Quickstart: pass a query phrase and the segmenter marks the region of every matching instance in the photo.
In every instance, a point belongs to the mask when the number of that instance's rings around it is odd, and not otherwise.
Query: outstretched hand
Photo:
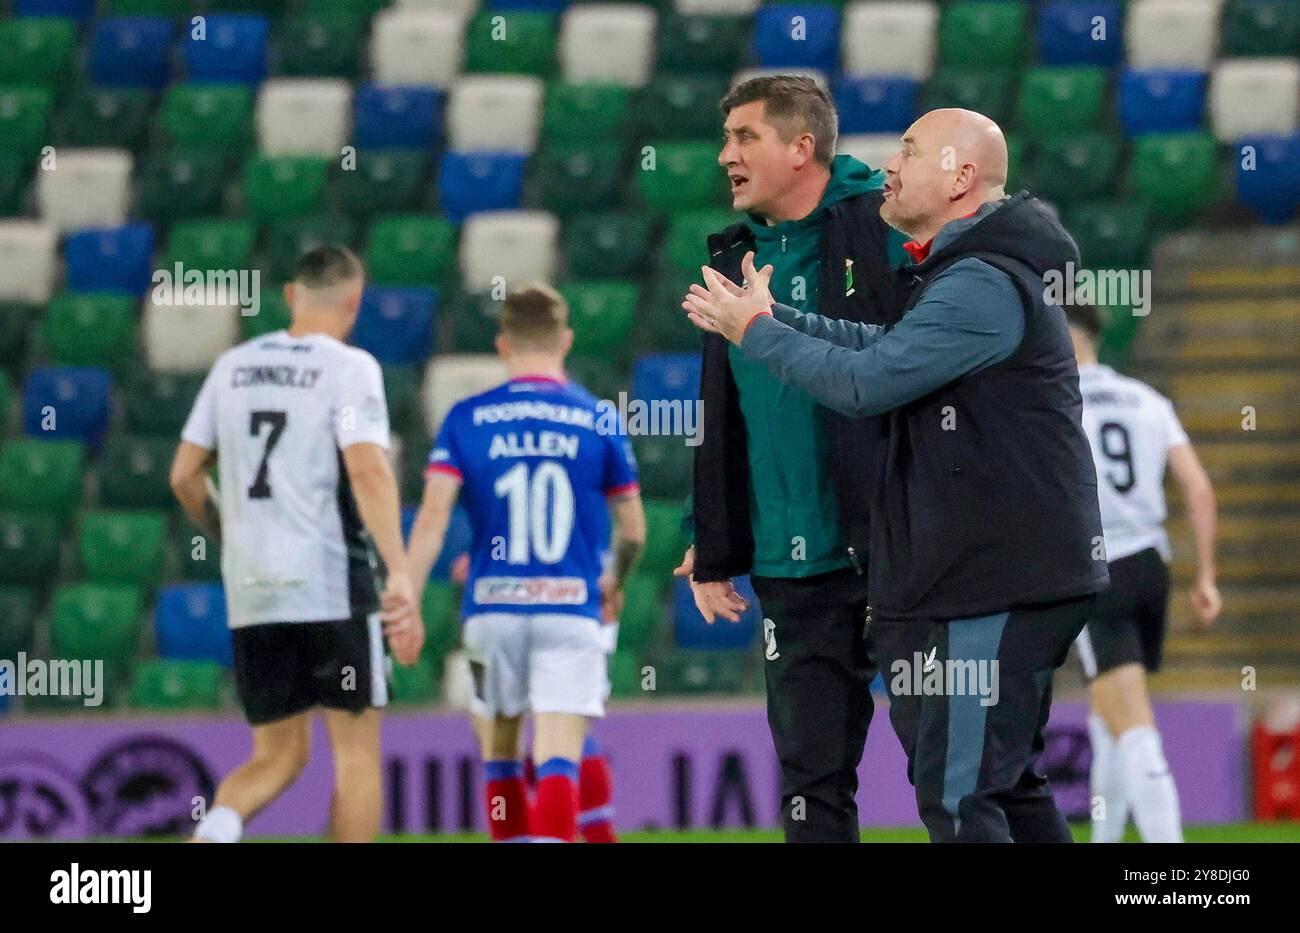
[[[723,335],[730,342],[739,345],[747,327],[755,316],[768,312],[774,302],[769,289],[770,280],[774,270],[770,264],[759,270],[754,267],[754,255],[751,250],[742,260],[742,271],[745,277],[745,287],[737,285],[708,266],[701,268],[707,288],[693,284],[682,305],[692,323],[702,330]]]

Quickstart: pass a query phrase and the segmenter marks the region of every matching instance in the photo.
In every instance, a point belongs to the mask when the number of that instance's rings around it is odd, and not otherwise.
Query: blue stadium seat
[[[16,0],[13,11],[16,16],[53,16],[66,17],[82,21],[91,19],[95,12],[95,0]]]
[[[447,581],[450,575],[451,565],[457,557],[469,551],[472,543],[472,528],[467,511],[459,505],[453,509],[444,540],[443,548],[430,573],[429,580]],[[403,507],[401,515],[401,528],[404,541],[409,539],[410,531],[418,511],[418,505],[408,505]],[[413,455],[423,458],[427,457],[428,450],[417,450],[404,455]],[[432,442],[427,446],[432,447]]]
[[[844,75],[834,83],[834,97],[839,113],[840,133],[882,133],[901,132],[909,126],[915,117],[918,82],[910,77],[898,75],[882,75],[860,76]]]
[[[1295,217],[1300,203],[1300,130],[1285,136],[1250,137],[1239,140],[1235,148],[1236,182],[1239,200],[1269,224],[1285,224]],[[1247,159],[1253,155],[1253,162]]]
[[[1150,70],[1127,69],[1122,72],[1118,84],[1118,112],[1126,135],[1132,137],[1148,133],[1181,131],[1198,129],[1202,124],[1206,93],[1206,74],[1195,71],[1154,69]]]
[[[159,655],[165,660],[200,660],[213,661],[229,667],[233,666],[233,643],[227,623],[227,607],[224,587],[219,583],[188,583],[168,586],[161,590],[157,603],[155,630]]]
[[[734,579],[735,589],[750,602],[750,609],[742,613],[739,624],[717,618],[712,625],[706,623],[696,606],[687,580],[675,577],[673,586],[673,619],[674,641],[677,648],[728,650],[747,649],[753,644],[758,633],[762,618],[761,609],[748,577],[744,576]]]
[[[440,203],[445,214],[455,223],[460,223],[471,214],[482,211],[515,209],[520,206],[527,155],[504,152],[484,152],[462,153],[449,152],[444,155],[439,169],[438,188]]]
[[[435,140],[440,134],[443,108],[443,93],[434,87],[400,86],[384,86],[366,84],[357,89],[354,100],[354,140],[358,146],[368,148],[407,148],[427,151],[433,148]]]
[[[1053,0],[1042,6],[1037,25],[1037,41],[1041,62],[1046,65],[1092,65],[1111,66],[1123,62],[1124,46],[1122,29],[1123,7],[1121,3],[1104,0]]]
[[[82,440],[91,450],[98,450],[109,423],[112,379],[108,371],[100,368],[67,366],[53,366],[34,369],[26,379],[23,397],[23,420],[25,433],[30,437],[42,439]]]
[[[140,296],[149,290],[152,274],[152,255],[155,243],[155,233],[151,224],[133,223],[121,227],[85,229],[69,235],[65,245],[68,289],[81,292],[115,291]]]
[[[753,52],[762,68],[813,68],[830,74],[838,70],[840,43],[840,16],[837,7],[822,5],[777,5],[763,7],[756,12],[754,21]]]
[[[697,352],[683,353],[642,354],[634,363],[632,382],[632,398],[642,400],[662,399],[695,400],[699,398],[700,356]]]
[[[194,82],[246,84],[255,86],[265,78],[267,70],[267,46],[269,27],[266,17],[250,15],[214,15],[206,16],[204,38],[197,39],[192,28],[187,34],[183,47],[183,54],[189,81]]]
[[[372,353],[382,364],[397,365],[424,362],[434,351],[434,326],[437,295],[433,289],[408,287],[369,287],[364,292],[357,320],[352,335],[352,343]]]
[[[175,32],[175,22],[165,17],[107,17],[96,22],[91,42],[90,61],[90,74],[95,84],[103,86],[132,87],[159,90],[169,81],[171,61],[171,45]]]

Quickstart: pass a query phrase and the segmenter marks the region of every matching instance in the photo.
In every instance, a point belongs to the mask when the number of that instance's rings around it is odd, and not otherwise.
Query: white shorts
[[[527,711],[565,713],[602,718],[608,690],[606,649],[608,636],[600,622],[589,617],[570,614],[483,613],[466,618],[463,633],[464,648],[473,676],[472,712],[479,717],[518,716]]]

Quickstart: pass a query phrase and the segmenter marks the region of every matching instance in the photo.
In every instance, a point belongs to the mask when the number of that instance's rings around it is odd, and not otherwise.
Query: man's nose
[[[734,143],[730,141],[724,144],[719,153],[717,161],[721,166],[726,167],[738,161],[733,151],[734,147]]]

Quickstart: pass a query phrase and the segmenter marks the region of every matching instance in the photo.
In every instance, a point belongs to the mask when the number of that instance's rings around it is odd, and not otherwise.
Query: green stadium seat
[[[696,351],[700,349],[701,333],[689,320],[681,307],[681,303],[691,284],[703,282],[698,267],[694,272],[667,270],[665,274],[655,280],[644,291],[640,316],[642,324],[642,340],[638,345],[643,351]]]
[[[397,664],[393,665],[390,678],[391,698],[395,704],[429,704],[438,701],[440,686],[437,667],[433,661],[427,658],[421,658],[410,667]]]
[[[652,218],[646,214],[630,212],[602,212],[575,216],[566,221],[563,228],[563,247],[569,274],[578,277],[616,276],[622,278],[644,277],[647,271],[646,264],[655,235],[655,225]]]
[[[1066,213],[1065,224],[1079,247],[1083,263],[1090,268],[1120,268],[1127,269],[1143,267],[1148,253],[1150,237],[1148,210],[1143,205],[1123,202],[1101,201],[1079,205]]]
[[[243,190],[248,213],[261,223],[268,223],[273,219],[310,214],[321,207],[331,159],[312,156],[287,156],[275,157],[259,154],[250,159],[245,165]]]
[[[34,166],[30,160],[21,154],[13,152],[0,152],[0,217],[15,216],[23,213],[25,198],[31,179]]]
[[[728,78],[724,76],[659,74],[635,93],[634,110],[636,117],[636,134],[638,139],[709,139],[716,149],[720,115],[718,103],[728,90]]]
[[[222,0],[220,7],[223,13],[235,13],[260,15],[272,20],[276,20],[284,14],[294,0]]]
[[[418,427],[421,420],[421,415],[419,391],[423,374],[422,367],[414,365],[390,365],[382,367],[385,396],[388,405],[390,426],[393,431],[399,434],[403,434]]]
[[[308,250],[323,243],[336,243],[351,246],[356,242],[357,224],[351,217],[325,212],[318,212],[299,216],[272,219],[269,225],[264,267],[268,276],[275,281],[285,282],[292,279],[299,257]]]
[[[541,138],[547,142],[582,142],[595,139],[617,141],[627,138],[631,128],[630,92],[628,88],[611,85],[561,82],[549,85],[543,105]]]
[[[533,158],[531,168],[540,206],[564,217],[617,205],[624,189],[623,155],[621,146],[616,142],[561,142],[548,144]]]
[[[428,463],[427,459],[431,445],[429,435],[425,427],[421,426],[417,429],[413,427],[401,436],[401,459],[398,475],[399,490],[402,501],[408,503],[416,503],[420,501],[424,492],[425,480],[424,473]],[[425,619],[426,627],[429,621]]]
[[[123,667],[131,662],[139,646],[139,618],[144,606],[140,589],[126,584],[103,584],[82,583],[60,585],[54,592],[51,614],[51,633],[54,650],[60,658],[103,660],[106,666]]]
[[[247,269],[251,267],[253,247],[257,236],[257,226],[250,220],[205,218],[187,220],[177,223],[170,235],[164,268],[171,269],[178,261],[188,269],[203,270]]]
[[[149,659],[135,662],[131,674],[130,705],[138,709],[167,711],[190,710],[219,710],[222,705],[222,687],[225,676],[224,670],[219,663],[202,661]]]
[[[280,26],[277,46],[279,50],[279,75],[287,77],[314,76],[353,78],[360,72],[367,22],[364,15],[349,9],[341,9],[325,13],[302,12],[286,18]]]
[[[639,288],[636,281],[605,279],[601,280],[571,280],[560,289],[570,309],[569,322],[575,333],[573,352],[581,355],[602,356],[624,359],[633,348],[629,336],[635,327]]]
[[[1005,138],[1008,150],[1008,179],[1006,190],[1011,191],[1017,191],[1028,187],[1032,180],[1028,176],[1028,172],[1024,169],[1027,147],[1023,136],[1016,132],[1005,133]]]
[[[260,303],[257,314],[240,315],[240,323],[244,340],[252,339],[279,330],[287,328],[291,322],[291,314],[281,288],[264,286],[261,290]]]
[[[226,159],[222,153],[214,150],[183,149],[175,148],[168,151],[151,154],[144,159],[137,176],[136,185],[140,215],[164,226],[179,220],[221,213],[226,171]]]
[[[27,587],[0,585],[0,658],[15,660],[19,652],[28,652],[32,651],[37,603],[35,590]]]
[[[620,617],[619,634],[619,646],[639,652],[655,645],[657,635],[665,628],[668,615],[666,590],[668,586],[664,581],[656,578],[643,569],[639,569],[626,584],[624,609]]]
[[[379,285],[394,286],[443,286],[454,269],[456,256],[456,237],[454,228],[445,218],[418,214],[377,217],[370,228],[365,260],[370,280]]]
[[[1226,57],[1247,56],[1295,56],[1300,53],[1300,0],[1227,0],[1223,10],[1220,44],[1221,54]]]
[[[65,292],[54,297],[48,306],[43,322],[43,336],[51,361],[63,365],[106,367],[118,372],[137,366],[134,343],[137,303],[131,296],[115,293],[87,293]]]
[[[155,585],[160,577],[166,532],[166,513],[161,511],[141,511],[124,512],[108,511],[82,512],[78,537],[79,553],[86,580],[98,583],[129,583],[147,586]]]
[[[26,159],[33,159],[49,141],[46,135],[53,104],[53,94],[48,88],[21,86],[2,86],[0,90],[0,151],[12,152]]]
[[[1013,114],[1015,75],[1010,71],[945,67],[935,71],[924,85],[921,95],[921,112],[943,108],[963,108],[985,114],[999,123],[1007,123]]]
[[[649,210],[670,214],[676,214],[705,207],[723,207],[731,202],[725,175],[717,163],[718,146],[715,141],[678,141],[652,144],[650,154],[640,153],[634,171],[636,186]]]
[[[39,584],[53,578],[58,571],[60,552],[60,520],[53,514],[0,511],[0,584]]]
[[[15,392],[8,374],[0,367],[0,439],[8,432],[11,423],[15,417]]]
[[[684,498],[691,490],[694,448],[684,444],[685,438],[678,436],[638,436],[633,439],[634,452],[637,460],[642,494],[648,498]]]
[[[449,302],[444,319],[451,322],[446,351],[456,353],[495,353],[494,341],[498,331],[497,303],[486,295],[457,295]]]
[[[749,50],[749,21],[732,16],[685,15],[670,11],[660,14],[658,29],[658,53],[656,69],[659,73],[716,74],[729,77],[741,67]],[[716,122],[717,116],[717,100],[708,110]]]
[[[1103,133],[1085,133],[1051,138],[1043,141],[1037,147],[1030,170],[1035,195],[1064,206],[1105,196],[1114,186],[1122,153],[1122,145],[1117,137]]]
[[[307,11],[317,14],[331,14],[341,12],[354,12],[368,21],[376,14],[391,4],[391,0],[304,0],[303,5]]]
[[[962,0],[943,6],[939,27],[939,61],[946,65],[1014,70],[1032,43],[1028,41],[1027,30],[1030,19],[1030,7],[1028,3],[999,0]]]
[[[426,584],[421,601],[421,612],[426,631],[426,639],[422,654],[425,659],[436,664],[441,670],[441,662],[447,653],[459,646],[461,638],[459,606],[455,588],[449,583],[440,581],[430,581]]]
[[[84,86],[75,90],[66,103],[57,108],[51,120],[50,131],[54,145],[77,147],[109,147],[126,149],[138,153],[147,146],[152,123],[153,97],[149,91],[131,88],[113,88]]]
[[[0,85],[39,85],[54,88],[59,87],[73,71],[71,60],[76,42],[76,25],[73,20],[59,17],[20,17],[0,21],[0,48],[5,52],[0,58]]]
[[[647,525],[647,540],[638,571],[666,581],[681,562],[688,544],[688,539],[681,526],[685,507],[681,500],[666,500],[646,499],[643,503]]]
[[[124,410],[127,430],[135,433],[177,439],[204,379],[204,374],[185,374],[153,373],[142,367],[138,367],[124,376]]]
[[[254,103],[251,88],[240,85],[174,83],[168,88],[161,107],[160,125],[169,137],[180,146],[193,149],[211,149],[226,153],[240,153],[251,144]]]
[[[0,367],[16,372],[22,368],[26,360],[31,324],[38,314],[38,310],[30,305],[13,303],[0,303]]]
[[[106,442],[99,466],[100,500],[102,506],[109,508],[131,508],[170,509],[176,507],[169,483],[170,468],[177,443],[175,438],[148,437],[118,434],[110,436]]]
[[[617,400],[620,391],[628,391],[628,381],[626,368],[617,366],[608,359],[572,353],[566,362],[566,370],[571,378],[576,381],[599,399]]]
[[[0,507],[18,511],[45,511],[66,519],[76,508],[82,496],[82,469],[85,456],[84,447],[80,441],[66,440],[11,439],[0,443]]]
[[[465,71],[472,72],[527,74],[548,77],[556,71],[556,17],[553,13],[510,10],[484,10],[470,21],[465,34]]]
[[[623,698],[641,696],[641,666],[635,653],[625,649],[619,649],[609,656],[608,665],[608,674],[611,684],[611,692],[614,697]]]
[[[1096,128],[1102,119],[1107,86],[1107,72],[1101,67],[1039,67],[1030,68],[1022,78],[1017,109],[1020,128],[1032,142],[1070,133],[1079,133]]]
[[[664,268],[676,273],[690,275],[695,281],[701,277],[700,269],[708,260],[707,238],[740,220],[740,215],[725,209],[711,209],[679,214],[671,218],[666,231],[662,252]]]
[[[678,649],[659,658],[655,666],[657,674],[657,694],[735,694],[742,692],[744,680],[744,651],[715,651]]]
[[[146,16],[179,17],[189,14],[193,5],[191,0],[101,0],[102,12],[118,16]]]
[[[341,170],[336,166],[335,182],[340,206],[349,215],[366,215],[400,213],[419,209],[424,191],[426,160],[422,153],[402,150],[357,151],[355,167],[350,170]]]
[[[195,526],[187,517],[181,514],[175,539],[171,544],[174,549],[178,571],[183,580],[195,582],[221,582],[221,552],[219,542],[212,540]]]
[[[1214,138],[1208,131],[1147,135],[1135,139],[1128,177],[1129,188],[1151,207],[1153,222],[1159,225],[1180,224],[1213,203],[1219,188],[1219,166]]]

